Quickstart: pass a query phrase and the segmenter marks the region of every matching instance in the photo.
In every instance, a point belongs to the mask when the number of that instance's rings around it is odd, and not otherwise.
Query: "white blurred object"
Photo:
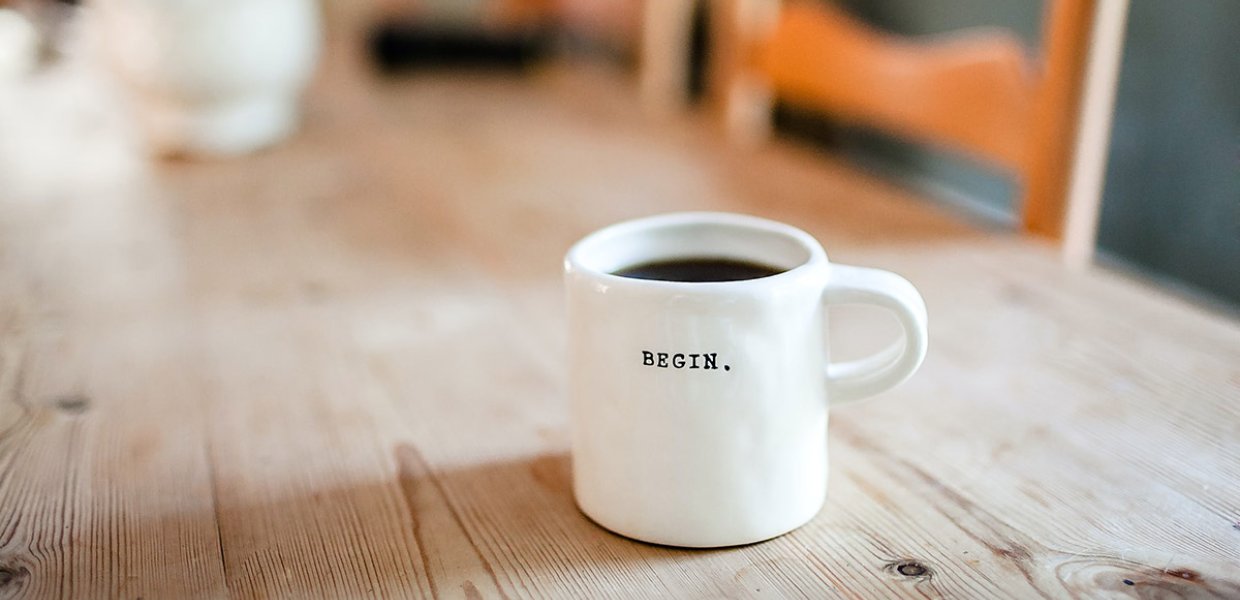
[[[39,34],[27,18],[15,10],[0,8],[0,79],[11,79],[25,74],[31,71],[37,62],[39,46]]]
[[[125,83],[136,103],[137,114],[155,151],[165,154],[230,155],[243,154],[280,141],[296,130],[299,112],[298,101],[316,63],[321,43],[319,9],[316,0],[98,0],[94,23],[98,24],[98,37],[109,62]]]

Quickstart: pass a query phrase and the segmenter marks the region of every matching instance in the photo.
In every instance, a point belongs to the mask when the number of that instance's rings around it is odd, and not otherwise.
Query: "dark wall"
[[[1133,0],[1129,15],[1099,234],[1100,251],[1240,305],[1240,32],[1240,3],[1235,0],[1196,0],[1186,3],[1149,0]]]

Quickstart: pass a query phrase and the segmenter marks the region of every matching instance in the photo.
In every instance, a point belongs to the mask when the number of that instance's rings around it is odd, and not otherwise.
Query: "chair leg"
[[[693,12],[696,0],[645,0],[643,7],[639,76],[640,97],[645,109],[653,114],[665,114],[677,112],[686,106],[688,98],[688,80]]]
[[[1081,103],[1081,113],[1068,192],[1068,200],[1062,245],[1064,259],[1070,267],[1079,269],[1091,265],[1095,250],[1104,183],[1116,89],[1122,53],[1129,0],[1100,0],[1094,20]]]
[[[732,142],[742,145],[750,145],[764,142],[772,134],[771,113],[773,106],[773,95],[770,86],[760,74],[754,61],[756,50],[763,39],[772,33],[779,14],[780,4],[779,0],[715,0],[709,15],[711,43],[710,71],[711,93],[715,110],[726,134]]]
[[[1029,131],[1029,161],[1025,171],[1025,194],[1022,218],[1023,230],[1055,240],[1063,238],[1069,173],[1079,116],[1079,102],[1089,38],[1097,0],[1052,0],[1043,8],[1047,15],[1043,29],[1043,71],[1049,75],[1043,77],[1036,93]]]

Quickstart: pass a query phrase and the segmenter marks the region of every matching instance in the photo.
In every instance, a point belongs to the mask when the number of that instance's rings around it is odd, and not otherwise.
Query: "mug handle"
[[[886,349],[863,359],[827,364],[826,371],[828,397],[832,406],[853,402],[875,395],[904,381],[914,373],[923,361],[927,350],[927,314],[923,298],[913,285],[903,277],[887,271],[844,265],[832,264],[829,282],[823,293],[824,307],[836,304],[866,304],[879,306],[891,310],[902,325],[905,337]]]

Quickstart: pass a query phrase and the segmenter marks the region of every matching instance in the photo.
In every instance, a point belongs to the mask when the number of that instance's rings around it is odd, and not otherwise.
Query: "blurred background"
[[[778,3],[753,1],[611,0],[383,0],[372,2],[137,0],[86,1],[0,0],[0,196],[19,197],[73,171],[90,170],[74,160],[90,152],[95,162],[141,169],[170,160],[235,160],[297,137],[300,124],[313,129],[316,114],[302,110],[306,85],[366,93],[388,80],[416,86],[418,79],[462,72],[529,79],[551,68],[605,73],[635,92],[620,98],[654,118],[696,119],[728,132],[710,143],[748,144],[772,134],[852,163],[987,226],[1026,231],[1074,246],[1073,252],[1140,275],[1221,310],[1233,312],[1240,303],[1240,36],[1240,4],[1230,0],[1042,3],[1022,0],[849,0],[785,4],[822,8],[823,34],[785,22]],[[920,105],[915,95],[891,99],[892,91],[913,88],[881,81],[884,65],[909,63],[915,55],[943,59],[923,65],[956,89],[973,87],[972,72],[999,82],[963,100],[966,116],[931,122],[907,113]],[[364,74],[324,81],[322,70],[348,62]],[[878,102],[848,95],[874,72]],[[1009,139],[1036,138],[1045,132],[1041,151],[1013,150]],[[1009,119],[981,133],[967,123],[970,111],[981,120]],[[839,54],[824,63],[800,58],[816,52]],[[809,47],[795,46],[807,31]],[[987,112],[991,104],[1017,107]],[[1002,141],[975,143],[981,135]],[[860,71],[846,71],[854,58]]]

